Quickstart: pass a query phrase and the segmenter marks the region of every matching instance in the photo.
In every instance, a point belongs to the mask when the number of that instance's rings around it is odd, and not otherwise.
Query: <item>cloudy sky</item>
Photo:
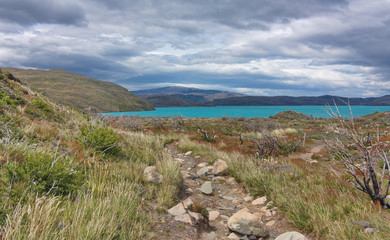
[[[390,94],[390,0],[178,0],[0,0],[0,66],[45,69],[58,68],[100,79],[114,82],[132,90],[174,85],[233,91],[253,95],[290,95],[294,96],[331,94],[353,97],[380,96]]]

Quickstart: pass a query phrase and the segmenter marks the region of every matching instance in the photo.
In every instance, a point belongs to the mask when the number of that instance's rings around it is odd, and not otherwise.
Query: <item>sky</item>
[[[231,91],[251,95],[274,96],[278,95],[305,96],[334,95],[352,97],[376,97],[390,94],[390,0],[174,0],[0,0],[0,66],[41,69],[63,69],[98,79],[113,82],[125,87],[131,91],[168,86],[182,86]]]

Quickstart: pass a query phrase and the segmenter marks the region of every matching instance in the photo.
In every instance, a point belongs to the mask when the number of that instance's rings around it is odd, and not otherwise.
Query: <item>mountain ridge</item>
[[[96,112],[114,112],[135,111],[154,110],[153,106],[144,100],[131,93],[125,88],[114,83],[91,78],[81,74],[73,73],[60,69],[42,70],[10,68],[4,68],[15,76],[23,81],[32,88],[44,94],[56,102],[74,107],[85,111]]]

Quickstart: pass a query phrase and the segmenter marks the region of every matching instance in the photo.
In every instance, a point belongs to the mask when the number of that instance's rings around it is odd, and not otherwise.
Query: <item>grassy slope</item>
[[[2,200],[0,204],[0,239],[144,239],[151,229],[155,207],[162,209],[173,206],[181,179],[178,165],[163,150],[165,137],[113,130],[102,123],[67,107],[52,103],[48,99],[33,91],[0,68],[0,196]],[[143,169],[149,165],[156,165],[158,170],[164,177],[162,184],[158,185],[147,183],[143,177]]]
[[[129,92],[124,88],[113,83],[92,79],[80,74],[76,74],[61,70],[27,70],[12,68],[6,69],[9,71],[33,88],[43,93],[57,102],[75,107],[80,109],[85,110],[90,108],[92,112],[109,112],[132,111],[153,110],[153,107],[149,103]]]

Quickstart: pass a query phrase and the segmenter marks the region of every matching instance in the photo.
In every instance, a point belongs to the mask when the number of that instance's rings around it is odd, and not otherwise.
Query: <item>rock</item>
[[[267,222],[266,225],[267,226],[269,227],[275,225],[276,221],[274,220]]]
[[[175,158],[174,160],[180,163],[183,163],[184,161],[184,159],[179,158]]]
[[[252,200],[252,205],[256,205],[254,206],[260,205],[264,205],[266,203],[267,199],[267,197],[265,196],[261,197],[260,197],[256,199],[253,201]]]
[[[226,181],[227,184],[234,185],[235,183],[235,179],[233,177],[229,177]]]
[[[217,219],[218,218],[220,214],[219,211],[209,211],[209,221],[213,221]]]
[[[284,233],[280,235],[276,238],[274,239],[277,240],[308,240],[308,238],[307,238],[303,235],[297,232],[287,232],[285,233]]]
[[[242,201],[238,199],[236,199],[232,201],[232,203],[237,205],[238,204]]]
[[[192,154],[192,151],[189,151],[187,152],[183,155],[188,156]]]
[[[212,171],[216,176],[224,175],[228,173],[228,166],[226,162],[222,160],[219,159],[214,163]]]
[[[248,202],[253,200],[253,197],[249,194],[247,194],[244,198],[245,202]]]
[[[240,239],[241,235],[239,235],[236,233],[230,233],[228,237],[226,238],[229,239]]]
[[[371,227],[371,223],[366,221],[352,221],[352,224],[359,226],[365,229],[366,228],[367,228]]]
[[[211,232],[206,235],[206,236],[208,240],[217,240],[217,236],[218,237],[216,233],[215,232]]]
[[[188,198],[186,199],[182,202],[184,207],[187,208],[191,205],[193,204],[193,202],[191,198]]]
[[[260,220],[262,218],[263,214],[259,212],[254,212],[253,214],[259,218]]]
[[[366,228],[365,230],[364,228],[364,233],[369,234],[370,234],[374,233],[374,229],[372,228]]]
[[[245,235],[241,237],[240,240],[249,240],[249,238]]]
[[[257,238],[255,235],[251,235],[247,238],[250,240],[258,240],[258,236]]]
[[[187,212],[186,211],[182,203],[180,201],[180,203],[169,209],[168,212],[169,213],[172,215],[177,216],[182,215]]]
[[[204,175],[209,171],[208,167],[204,166],[206,167],[203,167],[197,171],[197,175],[200,176]]]
[[[189,212],[189,215],[197,221],[199,222],[199,221],[203,220],[203,218],[202,214],[194,212]]]
[[[258,217],[244,210],[239,211],[229,218],[228,223],[228,228],[233,231],[244,235],[250,235],[252,234],[260,237],[264,237],[268,235],[268,232],[263,224],[259,219]]]
[[[273,216],[272,212],[270,210],[266,210],[264,215],[267,217],[269,217]]]
[[[163,176],[157,172],[157,170],[156,166],[150,166],[145,168],[143,174],[145,178],[146,181],[149,182],[157,184],[161,184],[163,180]]]
[[[201,187],[200,189],[202,193],[207,194],[205,195],[209,195],[213,193],[213,191],[212,182],[210,181],[206,181]]]
[[[190,215],[186,213],[187,214],[183,214],[181,215],[175,216],[175,221],[178,221],[191,224],[192,225],[193,223]]]
[[[207,163],[203,162],[204,163],[199,163],[197,166],[197,167],[202,168],[207,166]]]

